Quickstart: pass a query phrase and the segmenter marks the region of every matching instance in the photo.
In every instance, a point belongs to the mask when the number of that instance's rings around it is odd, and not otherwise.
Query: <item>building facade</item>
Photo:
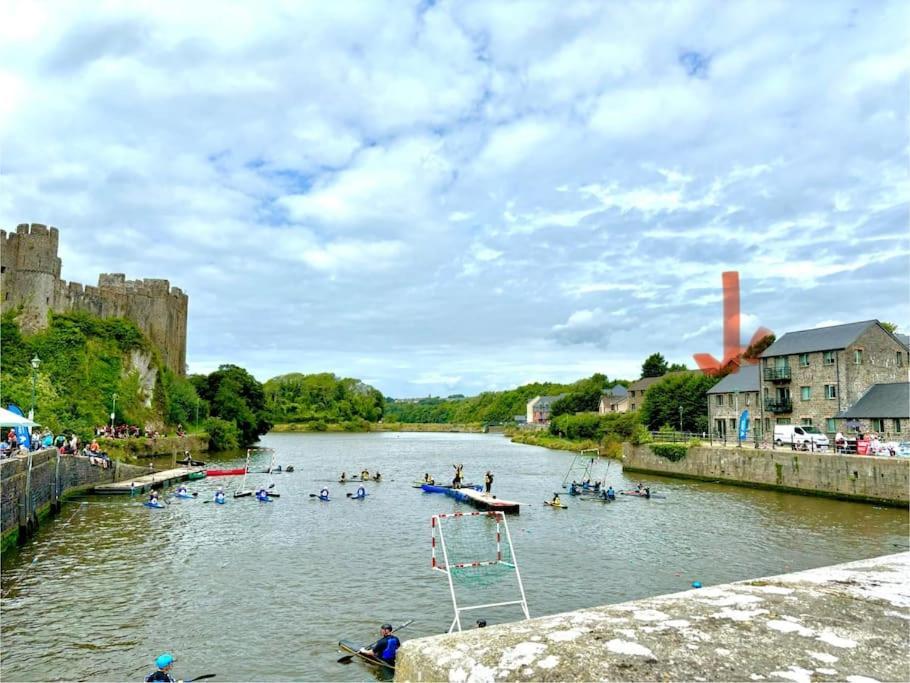
[[[598,412],[603,415],[614,412],[623,413],[629,411],[629,394],[627,389],[619,384],[617,384],[604,390],[600,399]]]
[[[756,420],[761,421],[759,400],[760,392],[760,379],[761,369],[759,365],[745,365],[739,367],[737,371],[729,374],[708,391],[708,427],[717,438],[737,439],[739,431],[739,420],[743,410],[749,410],[749,427],[746,438],[750,439],[754,437]]]
[[[857,402],[873,385],[908,381],[908,348],[900,339],[883,328],[877,319],[847,324],[787,333],[764,351],[761,357],[761,392],[762,426],[765,434],[773,433],[774,424],[812,425],[831,435],[844,428],[842,414]]]
[[[550,420],[550,413],[552,404],[567,394],[561,394],[556,396],[538,396],[531,399],[527,404],[527,424],[548,424]]]
[[[166,366],[179,375],[185,375],[188,302],[188,296],[162,279],[126,280],[124,273],[100,274],[97,287],[61,280],[62,262],[58,255],[59,235],[57,228],[36,224],[21,224],[11,235],[0,230],[0,309],[4,312],[22,307],[18,319],[23,332],[33,332],[48,326],[48,312],[62,312],[84,311],[99,317],[123,317],[132,320],[159,350]]]
[[[884,384],[875,384],[851,407],[837,415],[838,421],[843,419],[846,429],[841,430],[845,433],[855,432],[864,434],[873,433],[886,440],[910,440],[910,382],[896,382]]]

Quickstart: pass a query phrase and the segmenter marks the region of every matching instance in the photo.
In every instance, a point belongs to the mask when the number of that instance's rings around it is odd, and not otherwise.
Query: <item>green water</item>
[[[90,497],[67,505],[58,519],[45,524],[33,542],[2,558],[2,680],[141,680],[160,651],[175,652],[179,678],[217,672],[217,680],[371,680],[375,675],[361,664],[338,665],[337,640],[371,641],[382,621],[417,620],[399,635],[404,639],[445,632],[454,617],[446,577],[430,568],[431,515],[469,509],[449,498],[411,488],[411,482],[428,471],[438,479],[451,478],[453,462],[464,463],[466,479],[480,481],[487,468],[495,472],[494,494],[523,503],[521,513],[508,521],[532,616],[684,590],[696,579],[707,585],[809,568],[906,550],[908,516],[905,510],[657,477],[641,478],[668,498],[650,501],[627,498],[608,506],[564,497],[570,508],[556,511],[541,504],[559,489],[572,455],[513,443],[498,435],[394,434],[271,434],[260,444],[275,449],[278,464],[295,466],[296,472],[273,477],[280,497],[270,504],[231,498],[225,507],[204,503],[219,482],[232,491],[239,477],[189,483],[201,496],[195,500],[174,500],[165,510],[150,510],[125,497]],[[365,501],[350,501],[335,480],[341,471],[358,472],[364,467],[382,472],[385,482],[369,486]],[[596,466],[618,490],[633,486],[617,463],[604,461]],[[479,613],[491,624],[519,617],[515,607]],[[515,583],[512,579],[484,589],[513,600]],[[325,504],[309,497],[325,485],[333,500]],[[218,462],[220,467],[243,464],[237,453]],[[248,484],[269,483],[268,475],[250,475]],[[258,455],[256,465],[268,465],[269,452]]]

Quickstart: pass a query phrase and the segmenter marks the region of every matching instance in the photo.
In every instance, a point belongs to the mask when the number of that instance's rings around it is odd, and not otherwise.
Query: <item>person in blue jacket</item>
[[[146,683],[153,683],[157,682],[170,683],[174,683],[175,679],[169,673],[173,666],[175,659],[171,653],[164,653],[155,659],[157,670],[145,677]]]
[[[270,500],[267,489],[264,487],[260,487],[256,494],[256,498],[261,502],[270,502]]]
[[[608,500],[614,500],[616,499],[616,495],[614,490],[612,486],[609,486],[607,490],[606,491],[606,496]]]
[[[363,498],[367,495],[366,494],[365,488],[361,485],[362,486],[359,486],[354,497],[357,498]]]
[[[219,487],[214,496],[214,502],[219,503],[225,503],[225,493],[223,487]]]
[[[320,492],[319,495],[319,499],[322,500],[329,500],[329,491],[327,487],[323,487]]]
[[[396,653],[401,644],[399,638],[392,633],[393,629],[391,625],[387,623],[381,626],[380,631],[382,637],[373,644],[371,648],[362,648],[359,653],[372,655],[391,666],[395,666]]]

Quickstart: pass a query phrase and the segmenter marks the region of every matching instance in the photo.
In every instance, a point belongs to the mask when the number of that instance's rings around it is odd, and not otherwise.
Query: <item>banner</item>
[[[23,446],[29,449],[31,448],[31,441],[30,428],[23,425],[19,425],[14,428],[19,446]],[[10,404],[6,407],[9,411],[17,415],[24,417],[24,416],[20,408],[14,404]]]
[[[744,409],[741,414],[739,420],[739,440],[745,440],[747,437],[749,425],[749,409]]]

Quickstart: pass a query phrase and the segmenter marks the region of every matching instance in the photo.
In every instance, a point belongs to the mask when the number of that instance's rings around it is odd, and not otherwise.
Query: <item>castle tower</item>
[[[56,307],[56,287],[61,271],[61,259],[57,256],[59,236],[57,228],[36,224],[19,224],[15,233],[8,236],[5,231],[0,231],[0,301],[0,308],[4,312],[22,305],[23,309],[19,322],[24,332],[33,332],[47,326],[48,312]]]

